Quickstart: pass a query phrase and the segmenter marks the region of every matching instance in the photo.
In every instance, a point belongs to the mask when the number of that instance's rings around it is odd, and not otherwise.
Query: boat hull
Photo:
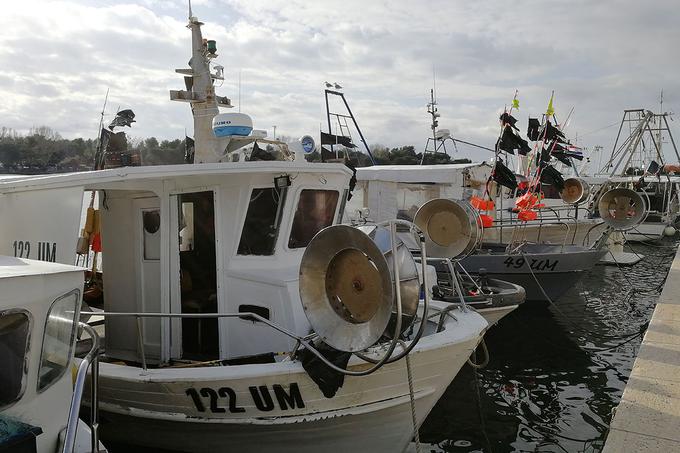
[[[593,246],[606,229],[606,224],[599,219],[580,219],[576,220],[566,220],[561,223],[548,223],[544,224],[528,222],[517,226],[497,227],[484,230],[484,240],[490,242],[499,242],[507,244],[511,241],[520,242],[525,241],[535,243],[558,244],[565,244],[589,247]]]
[[[508,281],[526,288],[526,300],[548,302],[557,300],[580,280],[586,272],[590,271],[607,252],[607,249],[588,249],[571,246],[564,247],[564,252],[560,246],[534,245],[526,248],[525,255],[496,252],[475,254],[469,256],[462,260],[461,264],[471,273],[479,273],[479,269],[485,269],[489,277]]]
[[[664,237],[665,228],[669,225],[663,222],[644,222],[632,229],[625,232],[624,234],[627,241],[634,242],[652,242],[660,240]]]
[[[367,376],[345,378],[343,385],[332,398],[326,398],[296,360],[267,364],[174,369],[143,370],[133,367],[101,363],[100,374],[101,437],[105,441],[178,451],[298,452],[347,451],[395,452],[403,450],[412,438],[413,429],[405,359],[388,365]],[[481,315],[472,310],[462,311],[457,308],[454,312],[456,320],[448,317],[443,332],[424,336],[410,355],[418,426],[422,422],[479,342],[488,325]],[[350,369],[364,369],[368,366],[354,358],[350,361]]]
[[[507,305],[509,306],[494,307],[483,309],[479,309],[478,311],[484,318],[488,323],[491,326],[495,325],[498,322],[505,316],[520,306],[518,305]]]

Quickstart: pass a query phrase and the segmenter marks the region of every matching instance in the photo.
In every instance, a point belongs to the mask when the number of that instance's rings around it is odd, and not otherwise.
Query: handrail
[[[98,396],[97,392],[98,382],[98,359],[100,347],[100,340],[98,334],[92,327],[82,322],[78,324],[88,333],[92,340],[92,346],[90,350],[82,360],[79,366],[74,385],[74,390],[70,405],[69,414],[62,453],[72,453],[74,448],[79,419],[79,411],[88,370],[92,365],[91,390],[91,418],[90,422],[91,434],[91,448],[92,452],[97,452],[99,443],[98,434]]]
[[[132,317],[136,318],[138,341],[141,353],[142,369],[147,370],[145,351],[143,343],[143,324],[140,318],[238,318],[259,321],[295,340],[297,344],[292,353],[298,349],[300,345],[304,346],[325,364],[332,369],[345,375],[358,376],[368,375],[387,363],[391,363],[402,358],[412,350],[423,334],[425,321],[428,319],[429,297],[426,290],[424,297],[423,316],[419,328],[409,346],[405,350],[393,357],[392,356],[401,334],[402,310],[399,273],[396,250],[396,225],[408,226],[412,231],[418,233],[421,246],[421,254],[426,260],[425,237],[421,230],[413,223],[402,220],[395,219],[379,223],[376,225],[389,225],[392,244],[393,265],[397,318],[395,324],[395,332],[388,348],[383,357],[379,360],[369,358],[359,353],[354,354],[370,363],[375,365],[363,371],[353,371],[340,368],[331,362],[310,343],[314,337],[309,335],[302,337],[286,329],[255,313],[250,312],[228,313],[146,313],[124,312],[81,312],[82,315],[120,317]],[[423,264],[423,281],[427,286],[426,264]]]

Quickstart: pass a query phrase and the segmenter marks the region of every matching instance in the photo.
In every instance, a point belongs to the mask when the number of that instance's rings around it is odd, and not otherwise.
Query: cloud
[[[488,146],[496,141],[498,114],[518,89],[521,106],[517,119],[525,126],[527,116],[542,114],[553,89],[558,116],[564,117],[575,107],[568,135],[582,137],[582,144],[612,146],[615,132],[611,128],[592,132],[619,119],[624,108],[657,108],[659,91],[664,88],[666,110],[677,108],[680,90],[675,44],[680,41],[680,30],[674,23],[676,5],[673,0],[662,0],[644,4],[633,1],[594,2],[585,0],[567,2],[528,0],[512,6],[500,1],[476,2],[442,0],[429,2],[336,0],[193,0],[193,13],[206,23],[203,36],[218,40],[218,63],[225,66],[227,79],[217,92],[238,102],[238,77],[241,72],[241,110],[252,115],[257,128],[270,129],[277,124],[277,134],[299,136],[326,126],[322,81],[340,82],[368,142],[396,146],[411,144],[422,148],[430,131],[426,108],[435,69],[441,126],[453,130],[454,136]],[[138,3],[106,1],[73,1],[11,3],[0,18],[0,94],[5,100],[0,106],[0,125],[26,130],[35,124],[47,124],[67,137],[95,135],[105,91],[110,88],[109,114],[117,108],[131,108],[138,114],[132,135],[174,139],[193,127],[188,106],[168,101],[168,90],[182,88],[183,81],[173,70],[186,66],[190,51],[186,2],[177,0],[145,0]]]

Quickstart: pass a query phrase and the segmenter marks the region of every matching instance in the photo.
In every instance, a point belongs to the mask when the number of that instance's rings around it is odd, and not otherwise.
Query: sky
[[[663,88],[664,112],[680,111],[680,19],[676,0],[639,1],[635,0],[519,0],[515,2],[441,0],[419,1],[389,0],[193,0],[193,13],[204,23],[203,36],[217,41],[219,57],[214,62],[225,67],[225,80],[216,93],[230,97],[236,108],[252,117],[256,128],[288,136],[317,135],[321,125],[325,131],[324,81],[339,83],[369,145],[399,146],[412,144],[420,152],[430,132],[427,110],[431,87],[436,86],[440,127],[450,129],[454,137],[492,148],[498,134],[498,117],[517,91],[521,107],[515,114],[524,133],[528,117],[542,115],[553,90],[556,116],[563,121],[574,108],[565,130],[569,137],[588,149],[600,144],[609,153],[624,109],[641,108],[659,110],[660,93]],[[173,69],[186,67],[191,51],[186,0],[107,0],[31,1],[3,3],[0,26],[0,125],[25,132],[34,126],[48,125],[66,138],[95,138],[107,88],[109,93],[105,119],[110,119],[117,109],[132,108],[138,117],[129,133],[131,137],[183,138],[186,129],[191,136],[192,121],[188,104],[169,102],[169,89],[183,89],[183,80]],[[456,157],[488,158],[487,152],[461,146]],[[677,121],[670,124],[679,140]]]

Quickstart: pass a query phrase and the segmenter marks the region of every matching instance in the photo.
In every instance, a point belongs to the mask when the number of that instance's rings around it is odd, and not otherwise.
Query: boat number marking
[[[272,398],[272,393],[266,385],[256,386],[250,386],[249,391],[253,403],[258,410],[266,412],[271,411],[275,408],[274,397],[281,411],[296,408],[304,408],[305,405],[297,383],[291,383],[287,391],[281,384],[275,384],[272,386],[274,398]],[[206,409],[213,413],[226,413],[227,409],[231,413],[242,413],[246,411],[245,408],[237,405],[237,396],[235,391],[228,387],[222,387],[216,390],[212,388],[205,387],[200,389],[190,388],[186,389],[185,393],[191,398],[198,412],[206,412]],[[227,398],[226,407],[218,403]],[[208,407],[204,404],[204,399],[208,399]]]
[[[15,240],[12,245],[15,257],[24,258],[32,258],[31,253],[32,250],[37,250],[37,256],[33,259],[52,262],[56,262],[56,242],[37,242],[37,247],[33,248],[30,241]]]
[[[554,272],[560,260],[540,259],[536,259],[532,258],[530,261],[530,266],[532,270],[543,271],[548,270],[553,271]],[[508,267],[513,267],[518,269],[526,265],[526,260],[522,257],[516,258],[512,257],[508,257],[503,263]]]

